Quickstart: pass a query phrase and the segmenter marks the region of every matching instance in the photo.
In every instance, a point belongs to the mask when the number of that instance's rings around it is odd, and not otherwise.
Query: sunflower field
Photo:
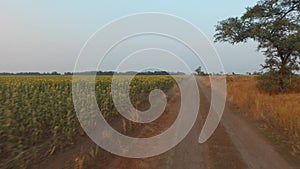
[[[74,109],[72,95],[72,76],[0,76],[0,158],[0,164],[5,165],[11,163],[20,166],[27,163],[32,159],[39,158],[43,151],[64,147],[68,142],[72,142],[79,137],[85,135],[78,120]],[[175,85],[175,80],[170,76],[135,76],[131,82],[127,76],[118,76],[118,84],[130,83],[130,98],[133,105],[137,106],[147,101],[149,93],[154,89],[160,89],[165,92]],[[114,106],[111,94],[111,86],[112,76],[97,76],[95,86],[96,96],[98,104],[105,118],[108,119],[113,116],[118,116],[119,114]],[[122,92],[118,97],[122,98]]]

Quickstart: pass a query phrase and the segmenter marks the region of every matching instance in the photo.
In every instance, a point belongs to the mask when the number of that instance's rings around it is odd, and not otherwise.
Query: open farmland
[[[54,151],[61,150],[68,144],[72,143],[76,139],[84,134],[74,110],[72,98],[72,76],[40,76],[36,77],[26,76],[2,76],[0,80],[0,147],[1,167],[9,168],[13,167],[17,168],[22,167],[26,167],[28,163],[39,159],[43,155],[51,155]],[[174,79],[169,76],[136,76],[130,84],[130,94],[132,103],[136,106],[144,103],[143,99],[146,100],[150,91],[158,88],[165,91],[174,86]],[[119,115],[114,106],[111,96],[111,76],[100,76],[96,78],[96,85],[95,85],[97,100],[101,110],[104,116],[107,120]],[[121,76],[117,79],[119,84],[128,83],[129,78],[125,76]],[[118,97],[122,99],[122,92]]]
[[[234,169],[253,168],[280,168],[292,169],[299,164],[286,160],[273,144],[265,140],[265,136],[256,133],[256,128],[264,127],[268,129],[266,133],[275,137],[284,146],[288,145],[289,153],[295,157],[299,158],[299,113],[299,107],[294,98],[299,96],[297,94],[271,95],[259,92],[255,87],[255,77],[245,76],[227,77],[228,86],[228,100],[239,108],[232,107],[227,104],[221,121],[213,135],[207,142],[199,144],[198,138],[210,108],[210,93],[208,77],[196,77],[201,99],[196,122],[187,136],[175,147],[167,152],[150,158],[132,159],[118,156],[110,153],[99,147],[88,138],[80,125],[73,106],[72,91],[72,76],[1,76],[0,81],[1,97],[0,101],[1,139],[1,168],[73,168],[77,169],[88,168],[122,169],[133,168],[142,168],[146,169],[159,168],[214,168],[230,168]],[[157,135],[169,128],[177,117],[181,104],[181,96],[174,79],[170,76],[137,76],[130,82],[129,76],[117,76],[117,85],[120,89],[123,84],[130,84],[130,99],[135,108],[143,111],[148,109],[150,105],[148,99],[149,93],[155,89],[160,89],[164,91],[167,97],[167,104],[163,113],[159,118],[148,124],[135,123],[125,118],[117,111],[112,99],[111,76],[97,76],[95,86],[97,103],[107,122],[119,132],[126,135],[139,138],[144,138]],[[178,76],[180,83],[189,82],[189,78]],[[125,95],[121,89],[117,97],[121,102]],[[247,115],[243,118],[235,113],[237,111]],[[83,80],[82,84],[91,83],[87,80]],[[279,106],[282,101],[290,103]],[[164,140],[165,144],[169,144],[170,140]],[[263,123],[252,123],[252,121],[258,121]],[[135,147],[139,149],[144,147]],[[289,107],[281,108],[288,105]],[[186,155],[188,151],[190,155]]]

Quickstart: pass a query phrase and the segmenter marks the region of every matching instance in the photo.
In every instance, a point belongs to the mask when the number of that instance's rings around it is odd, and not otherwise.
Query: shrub
[[[259,90],[264,91],[268,93],[274,93],[276,94],[281,93],[294,92],[298,92],[300,91],[300,87],[299,82],[300,84],[300,80],[299,76],[295,75],[280,75],[279,73],[275,72],[269,72],[262,75],[258,76],[258,81],[257,86]]]

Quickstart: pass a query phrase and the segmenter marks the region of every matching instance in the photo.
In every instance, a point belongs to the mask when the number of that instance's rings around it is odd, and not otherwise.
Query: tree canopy
[[[271,72],[276,72],[281,75],[286,75],[299,70],[300,58],[300,0],[260,0],[255,6],[247,8],[245,13],[240,17],[232,17],[222,21],[220,21],[216,27],[215,42],[228,42],[232,44],[246,42],[251,39],[259,43],[258,50],[261,50],[266,56],[265,64],[261,66]]]

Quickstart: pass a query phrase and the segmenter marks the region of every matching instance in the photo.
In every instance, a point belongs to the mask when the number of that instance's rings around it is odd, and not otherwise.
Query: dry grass
[[[242,77],[232,79],[228,81],[228,97],[229,101],[235,103],[243,108],[245,108],[250,111],[255,119],[261,119],[268,122],[282,130],[287,131],[290,138],[299,139],[300,133],[300,94],[285,94],[271,95],[258,91],[256,87],[256,78],[251,78],[246,80]],[[231,79],[233,77],[228,77]]]
[[[257,80],[255,76],[227,76],[227,98],[230,102],[235,104],[246,112],[248,112],[249,117],[251,117],[256,120],[261,121],[266,125],[264,126],[273,129],[279,132],[286,141],[291,145],[292,153],[300,154],[299,149],[300,151],[300,94],[298,93],[272,95],[265,93],[259,91],[256,87]],[[203,77],[205,84],[209,84],[209,80],[208,77]]]

